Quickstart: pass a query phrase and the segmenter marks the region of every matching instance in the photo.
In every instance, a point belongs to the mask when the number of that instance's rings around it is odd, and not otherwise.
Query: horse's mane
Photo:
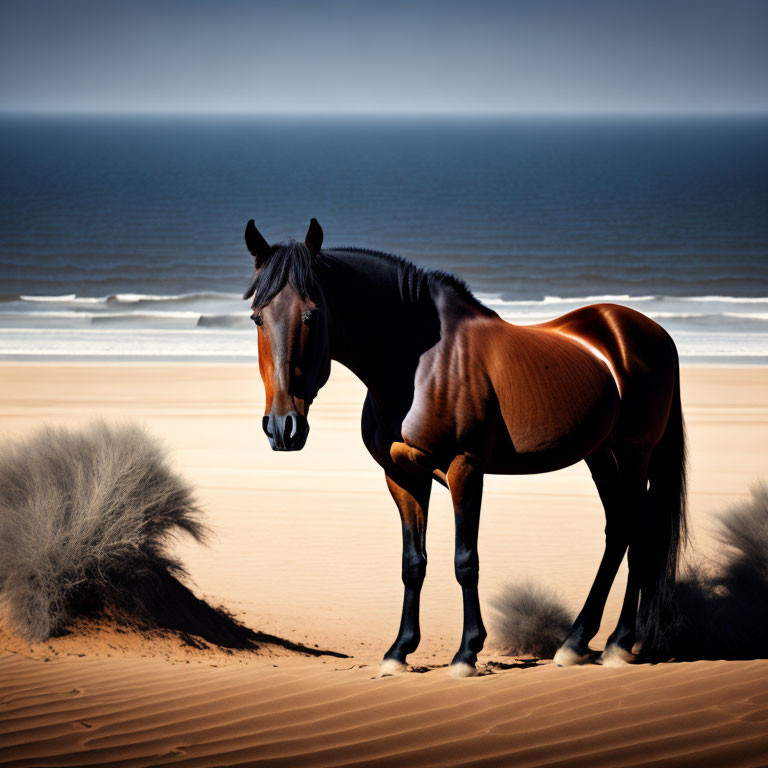
[[[292,241],[290,243],[271,246],[271,253],[263,267],[258,270],[243,297],[245,299],[253,298],[253,308],[260,308],[269,302],[289,282],[302,298],[312,297],[317,294],[317,280],[314,270],[313,257],[308,247],[303,243]]]
[[[326,249],[313,257],[308,247],[304,243],[293,242],[272,246],[272,254],[256,275],[244,296],[245,300],[253,296],[253,305],[256,309],[266,304],[289,282],[302,298],[316,296],[318,288],[318,272],[332,269],[334,254],[359,254],[380,260],[384,266],[395,270],[400,293],[403,300],[416,303],[434,296],[441,288],[449,287],[474,306],[484,308],[466,283],[457,276],[439,269],[424,268],[403,257],[365,248],[345,247]]]

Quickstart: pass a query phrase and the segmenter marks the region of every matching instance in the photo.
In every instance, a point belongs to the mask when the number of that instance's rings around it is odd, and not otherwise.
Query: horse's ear
[[[317,220],[312,217],[305,240],[305,242],[313,256],[318,254],[321,248],[323,239],[323,231]]]
[[[254,220],[249,220],[245,230],[245,242],[250,253],[254,256],[256,269],[259,269],[264,263],[271,253],[271,248],[255,226]]]

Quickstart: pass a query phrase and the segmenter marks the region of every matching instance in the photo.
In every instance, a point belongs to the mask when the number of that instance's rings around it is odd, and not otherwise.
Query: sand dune
[[[423,672],[379,679],[376,665],[397,629],[401,596],[399,523],[380,471],[364,450],[358,431],[363,386],[338,367],[313,407],[308,447],[300,454],[272,454],[259,428],[263,394],[255,365],[36,365],[4,364],[0,376],[0,422],[5,436],[24,435],[43,422],[78,425],[95,414],[118,420],[139,420],[169,445],[176,467],[196,486],[216,536],[208,549],[181,541],[175,550],[194,578],[193,591],[212,605],[223,605],[251,630],[350,655],[351,659],[309,658],[277,646],[254,654],[187,647],[177,639],[99,631],[85,638],[79,631],[32,646],[2,632],[0,646],[0,764],[17,766],[90,765],[572,765],[764,765],[768,763],[768,661],[669,664],[616,670],[599,668],[559,669],[548,663],[532,667],[494,654],[492,641],[481,658],[490,673],[471,680],[450,680],[445,669],[461,634],[460,596],[452,574],[452,515],[448,493],[435,487],[430,513],[428,573],[423,596],[422,645],[410,660]],[[548,475],[487,480],[480,540],[482,598],[484,602],[503,581],[528,576],[554,587],[571,608],[579,609],[602,553],[603,514],[584,465]],[[689,368],[683,371],[683,397],[690,443],[692,528],[698,552],[712,553],[714,515],[745,495],[768,466],[768,369]],[[600,647],[616,619],[626,575],[621,571],[595,646]]]
[[[618,670],[592,668],[563,670],[548,664],[532,669],[512,669],[470,680],[452,681],[442,669],[398,678],[374,678],[372,668],[330,662],[263,664],[220,668],[170,663],[154,659],[63,659],[46,664],[9,656],[0,660],[0,673],[4,676],[1,764],[21,767],[37,765],[277,765],[304,766],[375,765],[520,765],[764,765],[768,749],[767,713],[768,662],[700,662]]]

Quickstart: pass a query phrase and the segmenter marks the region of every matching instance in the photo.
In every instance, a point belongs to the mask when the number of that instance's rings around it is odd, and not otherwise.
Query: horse
[[[430,492],[433,480],[449,488],[455,517],[455,574],[464,600],[461,644],[450,665],[451,676],[476,675],[476,662],[486,637],[478,596],[478,533],[484,474],[544,473],[586,461],[607,517],[604,553],[587,599],[554,659],[562,667],[597,660],[610,667],[661,657],[670,627],[678,557],[686,535],[686,457],[677,350],[670,336],[653,320],[630,308],[608,303],[590,305],[538,325],[515,326],[481,303],[461,279],[443,271],[422,268],[403,258],[361,248],[322,249],[323,229],[313,218],[303,242],[269,245],[250,219],[245,230],[246,245],[255,262],[254,278],[245,293],[258,331],[258,364],[266,395],[262,427],[273,451],[301,451],[308,437],[310,406],[329,376],[332,359],[351,369],[367,387],[361,422],[364,445],[381,468],[401,519],[403,603],[398,635],[381,662],[381,674],[403,672],[420,641],[419,602],[427,561],[425,539]],[[629,576],[619,620],[600,658],[588,645],[600,627],[607,596],[626,552]]]

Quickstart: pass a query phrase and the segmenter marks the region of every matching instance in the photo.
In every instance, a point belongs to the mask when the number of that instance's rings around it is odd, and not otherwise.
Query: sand
[[[296,642],[349,655],[349,659],[304,656],[265,644],[260,654],[201,652],[161,638],[76,633],[31,647],[3,630],[0,636],[0,765],[359,765],[644,765],[768,765],[768,661],[671,663],[615,670],[594,666],[562,670],[547,662],[532,666],[494,654],[492,637],[480,660],[487,674],[470,680],[451,680],[445,668],[458,644],[461,626],[460,594],[452,573],[452,515],[448,493],[435,486],[430,510],[428,572],[422,600],[422,644],[410,661],[422,670],[396,678],[379,678],[376,664],[396,634],[401,600],[399,521],[379,469],[363,448],[358,426],[364,390],[349,372],[338,366],[310,413],[311,430],[306,450],[292,454],[272,453],[259,427],[264,395],[255,365],[169,364],[0,364],[0,423],[5,439],[25,435],[43,423],[77,425],[94,416],[139,421],[165,441],[180,472],[195,484],[216,535],[208,549],[183,541],[175,548],[191,573],[196,594],[226,608],[249,627]],[[554,588],[572,610],[580,608],[602,553],[604,516],[586,467],[582,464],[547,476],[487,477],[480,536],[481,592],[487,623],[492,623],[488,600],[504,581],[531,577]],[[715,553],[714,516],[746,495],[768,466],[768,368],[690,367],[683,368],[683,396],[691,459],[691,518],[696,550],[705,555]],[[621,569],[594,647],[601,647],[617,618],[626,572]]]

